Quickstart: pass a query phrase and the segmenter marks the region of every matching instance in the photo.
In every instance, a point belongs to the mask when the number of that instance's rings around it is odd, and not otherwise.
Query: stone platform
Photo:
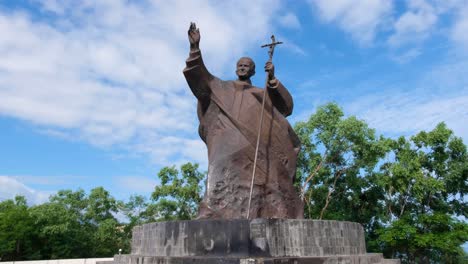
[[[364,231],[361,225],[352,222],[293,219],[237,219],[233,220],[202,220],[159,222],[136,226],[133,231],[131,255],[115,255],[114,264],[166,264],[237,263],[241,264],[272,263],[287,263],[296,264],[305,263],[340,263],[355,264],[400,263],[384,260],[381,254],[366,254]]]

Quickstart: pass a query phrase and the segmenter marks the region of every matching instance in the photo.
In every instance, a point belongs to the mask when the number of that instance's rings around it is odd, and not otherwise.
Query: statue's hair
[[[251,62],[252,68],[251,70],[252,76],[255,74],[255,62],[249,57],[242,57],[237,61],[237,65],[240,61],[240,60],[245,59],[249,60]]]

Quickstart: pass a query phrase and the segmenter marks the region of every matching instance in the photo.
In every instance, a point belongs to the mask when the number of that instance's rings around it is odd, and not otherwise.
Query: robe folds
[[[253,86],[249,83],[240,81],[224,81],[210,74],[203,63],[201,51],[191,51],[184,70],[184,75],[191,90],[198,100],[197,114],[200,122],[199,129],[199,135],[208,147],[208,174],[204,198],[199,206],[198,219],[233,219],[246,218],[255,153],[256,143],[264,90]],[[303,204],[293,185],[295,176],[297,155],[300,148],[299,139],[285,117],[292,113],[293,105],[292,97],[284,86],[277,80],[275,85],[268,86],[262,126],[251,205],[250,218],[303,218]]]

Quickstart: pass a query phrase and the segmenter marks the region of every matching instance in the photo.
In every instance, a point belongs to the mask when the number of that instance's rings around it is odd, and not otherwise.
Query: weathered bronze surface
[[[199,132],[200,137],[207,144],[209,166],[205,197],[200,205],[198,219],[212,218],[237,219],[246,217],[250,190],[260,116],[262,105],[263,89],[252,86],[250,78],[255,74],[255,63],[249,58],[243,57],[237,63],[237,81],[223,81],[209,73],[204,64],[199,47],[200,33],[193,22],[188,32],[190,44],[190,54],[186,62],[186,67],[183,72],[191,90],[198,100],[197,114],[200,121]],[[303,204],[293,186],[297,157],[300,147],[299,139],[286,119],[293,111],[293,101],[289,92],[274,75],[274,66],[270,61],[265,64],[265,70],[268,74],[264,112],[249,218],[303,218]]]

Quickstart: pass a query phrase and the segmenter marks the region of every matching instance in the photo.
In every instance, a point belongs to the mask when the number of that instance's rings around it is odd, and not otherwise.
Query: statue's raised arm
[[[188,37],[190,45],[190,51],[189,56],[186,61],[186,66],[183,72],[189,86],[195,96],[200,102],[203,105],[207,105],[209,102],[211,92],[209,82],[214,78],[209,72],[206,68],[204,64],[199,46],[200,40],[200,32],[195,23],[191,23],[188,32]]]

